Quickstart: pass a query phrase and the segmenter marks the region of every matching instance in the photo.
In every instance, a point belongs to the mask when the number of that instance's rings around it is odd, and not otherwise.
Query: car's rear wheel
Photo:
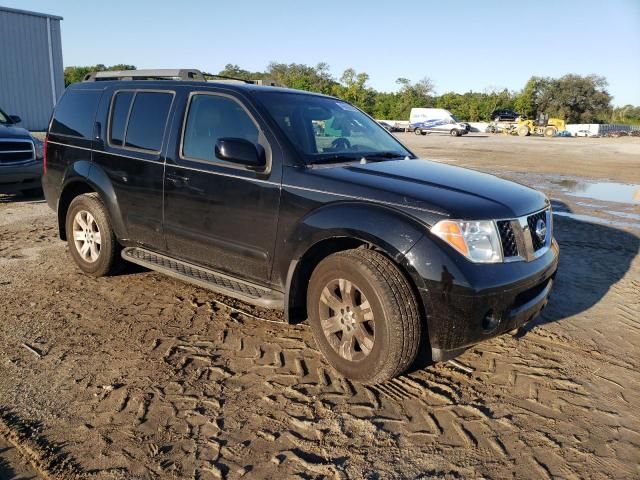
[[[417,128],[415,129],[414,130],[414,134],[417,135],[421,135],[422,133],[421,129]]]
[[[312,331],[318,347],[333,367],[348,378],[361,381],[375,383],[395,377],[407,369],[415,358],[420,343],[421,325],[417,302],[407,280],[397,266],[382,254],[372,250],[356,249],[333,254],[321,261],[310,278],[307,300],[307,310]]]
[[[458,137],[461,136],[461,132],[460,131],[456,129],[452,129],[450,132],[450,135],[454,137]]]
[[[122,264],[119,255],[120,249],[110,223],[108,213],[103,203],[96,194],[84,194],[73,199],[67,211],[66,224],[67,240],[72,257],[82,271],[92,276],[97,277],[115,273]]]

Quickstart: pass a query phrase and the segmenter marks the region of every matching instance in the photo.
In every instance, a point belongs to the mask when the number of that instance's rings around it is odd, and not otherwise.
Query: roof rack
[[[205,78],[210,77],[214,79],[213,81],[222,82],[244,83],[248,84],[259,85],[274,86],[278,86],[274,81],[266,79],[244,79],[242,78],[223,75],[216,74],[212,74],[204,72],[203,74]]]
[[[108,71],[102,71],[89,73],[84,77],[83,81],[131,80],[179,80],[206,81],[202,72],[196,69],[147,69],[145,70],[130,70]]]

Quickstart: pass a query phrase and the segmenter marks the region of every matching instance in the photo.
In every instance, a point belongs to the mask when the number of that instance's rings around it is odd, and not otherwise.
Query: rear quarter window
[[[96,112],[102,92],[101,90],[68,90],[64,95],[56,108],[50,131],[54,133],[69,136],[90,139],[93,131]]]

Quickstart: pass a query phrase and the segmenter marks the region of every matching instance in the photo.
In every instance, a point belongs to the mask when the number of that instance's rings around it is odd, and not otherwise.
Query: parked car
[[[21,192],[30,196],[41,194],[41,178],[43,171],[43,144],[40,140],[36,139],[26,130],[17,126],[21,121],[20,117],[13,115],[9,115],[0,109],[0,193],[14,193]]]
[[[592,132],[589,130],[579,130],[575,132],[574,136],[579,137],[595,137],[599,136],[597,134]]]
[[[380,382],[400,374],[411,365],[422,343],[436,362],[453,358],[473,344],[518,328],[536,316],[546,305],[558,264],[559,246],[553,238],[551,205],[546,195],[522,185],[471,170],[419,158],[360,109],[337,98],[294,90],[253,85],[194,81],[112,80],[71,85],[60,100],[47,133],[46,168],[43,184],[48,204],[56,211],[60,238],[68,242],[71,257],[85,274],[96,277],[114,273],[123,259],[252,304],[283,310],[286,322],[308,321],[318,347],[334,367],[345,376],[359,381]],[[323,137],[314,134],[314,122],[325,125]],[[82,294],[91,302],[90,282]]]
[[[520,114],[511,109],[497,109],[492,112],[490,116],[491,120],[496,122],[503,121],[516,121]]]
[[[393,132],[394,131],[394,127],[388,122],[377,120],[376,122],[383,128],[389,132]]]
[[[426,135],[427,133],[434,132],[448,133],[452,136],[458,137],[467,134],[470,129],[469,124],[460,122],[452,113],[447,110],[438,108],[412,108],[410,112],[410,120],[409,129],[413,131],[416,135]]]

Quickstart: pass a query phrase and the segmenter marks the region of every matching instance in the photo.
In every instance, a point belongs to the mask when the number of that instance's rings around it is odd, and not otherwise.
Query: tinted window
[[[114,98],[111,112],[110,125],[110,135],[109,139],[112,144],[122,146],[124,139],[125,126],[132,98],[133,98],[133,92],[118,92]]]
[[[78,137],[91,138],[94,126],[95,116],[96,111],[102,92],[94,90],[68,90],[62,98],[56,109],[54,118],[52,123],[51,132]]]
[[[194,95],[191,100],[184,134],[183,155],[186,157],[204,160],[214,160],[214,148],[218,139],[228,137],[245,139],[255,144],[258,144],[259,130],[247,113],[238,102],[226,97],[211,95]]]
[[[161,151],[163,137],[169,111],[172,101],[174,95],[168,93],[148,92],[138,92],[134,98],[128,125],[126,129],[126,135],[125,146],[129,147],[155,151]]]

